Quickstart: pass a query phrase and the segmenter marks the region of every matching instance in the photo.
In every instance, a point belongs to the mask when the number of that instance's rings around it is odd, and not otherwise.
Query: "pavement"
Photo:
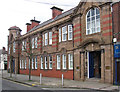
[[[26,84],[32,86],[39,86],[49,88],[62,88],[60,87],[65,88],[71,88],[86,89],[90,89],[101,90],[110,91],[114,91],[118,90],[119,87],[115,85],[103,83],[101,83],[97,81],[82,81],[70,80],[64,79],[64,84],[62,87],[62,79],[58,78],[42,77],[41,86],[40,83],[40,77],[38,76],[31,76],[31,81],[27,80],[29,79],[29,76],[28,75],[18,74],[14,75],[16,74],[12,74],[12,78],[10,78],[10,73],[7,73],[7,71],[4,71],[3,74],[3,79],[11,80],[16,82]]]

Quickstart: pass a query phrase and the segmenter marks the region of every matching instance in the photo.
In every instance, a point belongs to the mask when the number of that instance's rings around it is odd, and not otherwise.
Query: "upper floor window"
[[[63,27],[62,28],[62,41],[66,41],[67,39],[67,27],[65,26]]]
[[[48,45],[48,33],[45,33],[45,45]]]
[[[52,44],[52,32],[49,32],[49,44]]]
[[[15,52],[15,41],[13,44],[13,52]]]
[[[59,42],[61,42],[61,27],[59,30]]]
[[[72,33],[73,29],[72,31],[72,25],[68,25],[68,40],[72,40]]]
[[[35,48],[37,48],[37,37],[35,37]]]
[[[42,36],[42,44],[44,47],[44,33]]]
[[[34,38],[32,38],[32,48],[34,48]]]
[[[22,41],[22,51],[26,49],[26,40],[24,41]]]
[[[100,32],[100,13],[98,8],[94,8],[90,9],[87,13],[86,18],[86,35],[92,34],[95,33]]]

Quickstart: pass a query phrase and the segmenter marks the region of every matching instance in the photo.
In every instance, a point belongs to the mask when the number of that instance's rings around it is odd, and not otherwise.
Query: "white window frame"
[[[9,55],[10,53],[11,46],[9,44]]]
[[[49,45],[53,44],[52,43],[52,32],[49,32]]]
[[[24,41],[22,41],[22,51],[24,51]]]
[[[32,69],[34,69],[34,58],[32,58]]]
[[[42,44],[44,47],[44,33],[42,36]]]
[[[35,58],[35,68],[36,70],[38,66],[37,65],[37,55]]]
[[[46,55],[45,58],[45,69],[49,69],[46,67],[48,66],[47,57]]]
[[[43,69],[43,57],[41,57],[41,69]]]
[[[73,25],[68,25],[68,40],[72,40],[73,31],[72,26]]]
[[[15,42],[13,42],[13,51],[15,54]]]
[[[34,45],[34,38],[32,38],[32,50],[35,46]]]
[[[45,46],[48,45],[48,33],[45,33]]]
[[[59,28],[59,42],[61,42],[61,28]]]
[[[35,38],[35,48],[37,48],[37,42],[38,38],[36,36]]]
[[[100,27],[100,12],[98,8],[93,8],[88,11],[86,15],[86,35],[89,35],[89,34],[94,34],[94,33],[97,33],[101,31],[101,27]],[[92,12],[92,9],[95,9],[94,12],[96,14],[93,17],[91,12]],[[99,11],[99,14],[97,14],[96,10],[98,10]],[[89,17],[87,17],[90,12],[90,16]],[[97,16],[99,16],[99,18],[97,19]],[[94,18],[94,20],[91,19]],[[90,21],[88,22],[88,20]],[[99,30],[97,30],[98,28]],[[89,27],[88,24],[89,24]],[[99,23],[97,24],[97,23]],[[93,30],[93,29],[95,29]],[[97,22],[98,21],[98,22]]]
[[[25,60],[25,70],[26,68],[27,62],[25,58],[24,62]]]
[[[20,69],[22,69],[22,61],[20,59]]]
[[[73,69],[73,54],[68,54],[69,67],[69,69]],[[72,67],[71,65],[72,63]]]
[[[67,26],[63,26],[65,27],[62,27],[62,41],[67,41]]]
[[[24,69],[24,60],[22,58],[22,69]]]
[[[49,69],[52,69],[51,64],[52,66],[52,61],[50,61],[50,58],[52,58],[52,56],[49,56]]]
[[[66,69],[66,64],[67,66],[66,61],[66,55],[64,53],[62,56],[63,65],[63,69]]]
[[[60,69],[61,67],[61,62],[60,55],[57,55],[57,69]]]

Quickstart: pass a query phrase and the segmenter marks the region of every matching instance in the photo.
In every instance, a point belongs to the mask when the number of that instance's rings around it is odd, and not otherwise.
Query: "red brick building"
[[[27,33],[23,35],[20,35],[21,30],[17,27],[11,27],[9,30],[10,33],[8,37],[8,48],[9,50],[8,59],[10,62],[10,55],[14,56],[13,57],[13,71],[14,69],[17,73],[24,74],[29,74],[29,70],[30,62],[27,52],[31,51],[33,53],[31,61],[32,75],[37,75],[38,77],[41,72],[43,76],[48,77],[52,77],[61,78],[61,75],[64,74],[64,78],[69,79],[80,80],[84,81],[85,80],[90,80],[91,78],[95,80],[97,79],[101,82],[112,83],[114,82],[114,66],[113,49],[112,38],[113,40],[112,23],[113,25],[112,20],[111,3],[109,2],[80,2],[77,7],[71,9],[67,11],[62,13],[62,9],[56,7],[52,7],[52,18],[42,23],[36,20],[35,19],[31,20],[31,23],[27,23]]]

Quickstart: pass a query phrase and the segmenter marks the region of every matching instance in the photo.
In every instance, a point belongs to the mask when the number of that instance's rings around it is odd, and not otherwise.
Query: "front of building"
[[[64,74],[64,78],[67,79],[81,80],[83,81],[92,79],[97,80],[97,78],[100,82],[113,83],[114,81],[114,66],[113,45],[112,41],[113,37],[112,28],[112,20],[111,3],[109,2],[80,2],[77,7],[74,8],[62,13],[62,9],[56,7],[52,7],[52,13],[53,17],[49,20],[42,23],[36,20],[35,19],[31,20],[31,24],[27,22],[27,33],[23,35],[20,35],[21,30],[19,29],[13,29],[13,27],[9,28],[8,47],[9,51],[8,58],[10,63],[10,57],[12,54],[12,60],[13,64],[11,65],[15,68],[13,70],[21,74],[29,74],[29,72],[30,64],[32,69],[31,74],[39,76],[41,72],[44,77],[52,77],[61,78],[62,74]],[[31,56],[32,58],[29,57]],[[31,60],[31,65],[30,63]]]

